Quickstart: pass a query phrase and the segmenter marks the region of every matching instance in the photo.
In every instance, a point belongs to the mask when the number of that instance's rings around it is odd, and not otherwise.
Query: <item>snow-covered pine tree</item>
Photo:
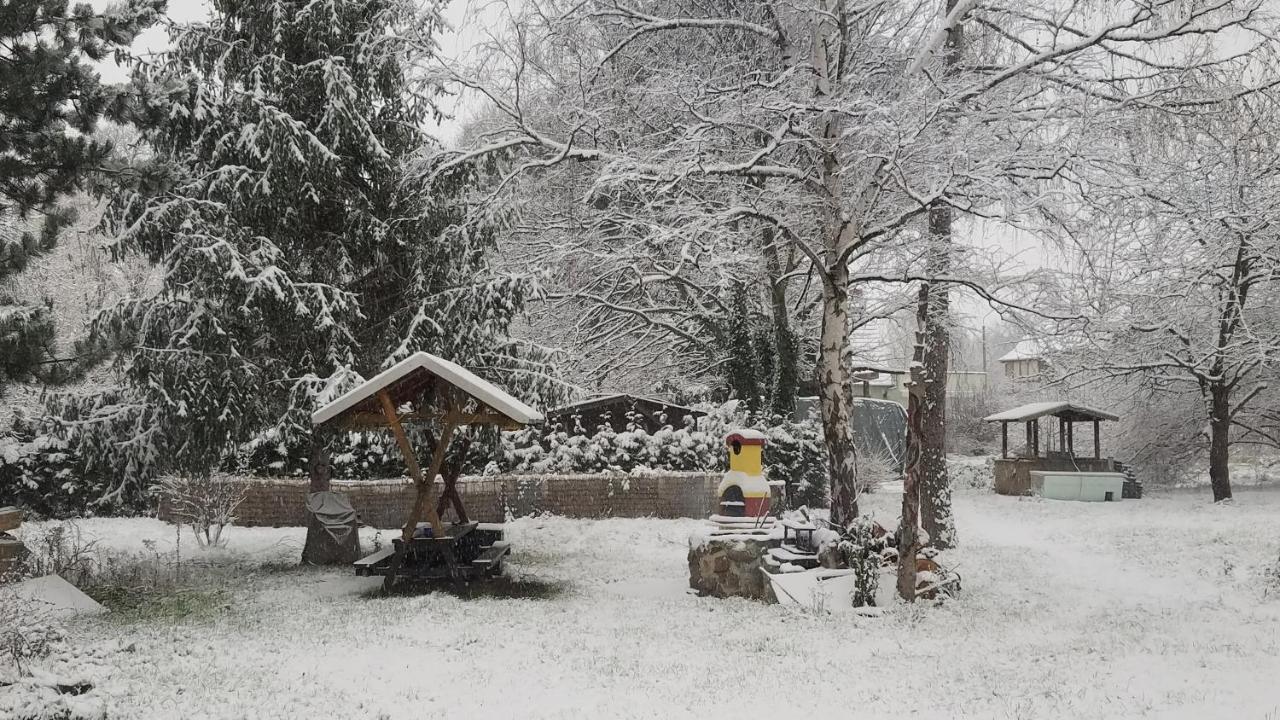
[[[98,13],[87,2],[73,6],[57,0],[12,0],[0,5],[0,166],[0,392],[6,380],[22,377],[47,364],[55,328],[48,303],[18,296],[2,287],[6,277],[23,270],[31,259],[53,248],[59,230],[73,219],[59,201],[83,187],[86,177],[100,168],[111,157],[111,144],[92,137],[95,127],[112,102],[114,90],[102,84],[93,63],[126,50],[138,33],[155,22],[164,10],[164,0],[131,0]]]
[[[532,278],[495,275],[485,263],[493,231],[455,223],[465,210],[458,199],[473,177],[459,171],[429,186],[408,178],[401,163],[434,142],[423,130],[439,88],[420,71],[441,25],[439,4],[394,0],[324,0],[251,3],[217,0],[209,22],[175,26],[170,50],[152,64],[139,65],[134,79],[149,99],[141,108],[158,164],[134,194],[120,202],[112,221],[118,252],[140,251],[164,268],[163,288],[154,296],[107,311],[98,328],[126,340],[125,372],[133,398],[86,409],[81,423],[110,420],[115,445],[131,454],[130,468],[141,477],[157,469],[205,474],[238,445],[255,438],[309,445],[312,492],[329,489],[328,437],[312,431],[308,414],[361,379],[414,351],[426,350],[477,370],[519,396],[535,400],[557,388],[544,351],[509,341],[506,330],[537,286]],[[303,558],[307,562],[347,561],[355,549],[326,546],[313,526]]]

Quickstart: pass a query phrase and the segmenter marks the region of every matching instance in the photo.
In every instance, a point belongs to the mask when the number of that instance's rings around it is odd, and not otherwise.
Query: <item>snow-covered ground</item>
[[[1139,501],[1095,505],[960,493],[955,503],[963,546],[947,555],[963,576],[963,594],[940,607],[897,607],[878,618],[687,595],[686,541],[697,521],[522,519],[509,529],[517,549],[509,571],[538,590],[538,597],[374,596],[375,581],[336,571],[283,569],[300,552],[301,529],[232,529],[225,555],[245,562],[245,570],[225,576],[231,601],[210,620],[129,622],[87,618],[72,625],[77,643],[109,647],[132,644],[134,651],[105,654],[97,697],[119,718],[417,718],[437,715],[461,718],[636,717],[652,718],[837,717],[1280,717],[1280,599],[1263,599],[1264,573],[1280,551],[1280,491],[1243,489],[1232,506],[1212,506],[1203,491],[1166,494]],[[171,547],[173,529],[156,521],[97,519],[83,522],[83,531],[116,548],[139,549],[144,538]],[[879,516],[892,521],[897,497],[879,493],[863,503]]]

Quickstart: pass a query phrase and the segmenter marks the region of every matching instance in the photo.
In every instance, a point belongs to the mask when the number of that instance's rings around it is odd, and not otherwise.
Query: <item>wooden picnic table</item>
[[[438,502],[432,502],[435,479],[440,473],[450,441],[458,429],[470,425],[493,425],[510,430],[543,420],[541,415],[505,392],[462,367],[425,352],[415,353],[313,413],[313,425],[332,423],[355,428],[384,427],[392,431],[416,489],[415,500],[401,533],[388,547],[354,563],[357,575],[383,575],[388,588],[400,578],[423,579],[469,579],[499,572],[511,545],[505,542],[501,528],[484,528],[469,520],[454,477],[444,476],[444,488]],[[438,427],[427,472],[423,472],[404,427],[405,422],[428,422]],[[440,516],[448,507],[452,507],[459,521],[446,527]]]

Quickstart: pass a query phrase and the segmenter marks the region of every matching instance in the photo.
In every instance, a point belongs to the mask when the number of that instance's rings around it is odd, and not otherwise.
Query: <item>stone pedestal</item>
[[[767,537],[747,538],[694,536],[690,540],[688,559],[690,576],[690,587],[702,594],[718,597],[736,596],[769,602],[776,602],[769,580],[761,571],[770,548],[777,545],[777,541]]]

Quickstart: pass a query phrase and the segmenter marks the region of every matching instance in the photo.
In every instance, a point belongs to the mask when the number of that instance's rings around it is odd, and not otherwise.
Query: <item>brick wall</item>
[[[618,475],[517,475],[460,478],[458,488],[471,520],[501,523],[509,512],[514,517],[544,512],[573,517],[707,517],[716,505],[715,490],[722,476],[718,473],[668,473],[644,476]],[[237,524],[244,526],[301,526],[306,524],[305,502],[308,490],[306,479],[296,478],[270,479],[230,477],[223,481],[243,485],[246,497],[237,510]],[[401,527],[415,495],[408,479],[376,481],[333,481],[331,490],[346,494],[365,525],[382,528]],[[157,512],[161,520],[169,520],[168,508],[162,503]],[[442,483],[437,483],[436,496],[442,489]]]

